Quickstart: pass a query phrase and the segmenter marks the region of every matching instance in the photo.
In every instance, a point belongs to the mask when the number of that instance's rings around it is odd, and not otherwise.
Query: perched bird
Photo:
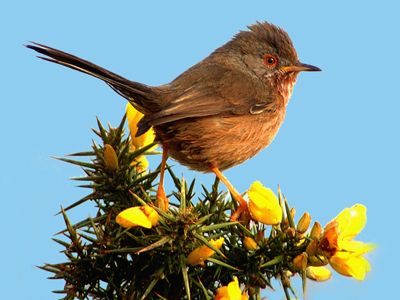
[[[301,63],[289,35],[282,29],[267,22],[257,22],[248,27],[249,31],[241,31],[228,42],[213,52],[207,57],[184,72],[168,84],[157,86],[150,86],[129,80],[87,61],[67,53],[36,43],[25,46],[49,57],[39,57],[45,60],[66,66],[101,79],[119,94],[125,98],[137,109],[145,115],[138,124],[138,136],[145,133],[152,125],[156,134],[156,141],[163,145],[164,154],[159,189],[157,194],[158,198],[167,200],[163,187],[163,179],[167,154],[184,166],[200,172],[214,172],[228,188],[240,205],[238,214],[242,211],[248,211],[246,202],[223,175],[222,171],[244,162],[269,145],[277,133],[285,117],[286,107],[292,94],[292,90],[300,71],[322,71],[317,67]]]

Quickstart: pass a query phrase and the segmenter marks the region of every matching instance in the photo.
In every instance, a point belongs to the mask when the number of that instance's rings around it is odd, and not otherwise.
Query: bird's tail
[[[32,42],[33,45],[25,45],[26,47],[46,56],[44,57],[39,56],[41,59],[62,65],[67,67],[90,75],[100,79],[109,85],[112,89],[132,103],[144,114],[151,114],[160,110],[159,103],[153,101],[159,97],[155,93],[155,88],[137,82],[131,81],[125,78],[107,70],[97,65],[73,55],[67,53],[47,46]]]

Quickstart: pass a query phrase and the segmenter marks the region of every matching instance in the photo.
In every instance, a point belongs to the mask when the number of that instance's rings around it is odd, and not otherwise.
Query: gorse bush
[[[311,216],[305,212],[295,224],[295,209],[290,207],[278,189],[277,196],[259,182],[254,182],[247,193],[249,203],[250,217],[231,222],[231,213],[237,209],[236,202],[230,200],[227,194],[220,191],[218,178],[209,189],[202,185],[203,190],[200,196],[194,195],[195,181],[189,183],[175,175],[172,168],[167,167],[167,173],[173,178],[174,188],[169,203],[158,203],[155,192],[156,182],[161,166],[151,171],[145,156],[156,154],[153,131],[135,139],[134,129],[139,119],[128,106],[129,126],[133,134],[124,136],[125,115],[117,128],[106,128],[98,121],[98,130],[92,129],[101,140],[99,144],[93,142],[92,150],[73,154],[69,157],[90,156],[90,163],[68,158],[57,159],[82,167],[85,176],[71,179],[85,182],[81,186],[91,191],[88,195],[62,210],[66,226],[63,239],[58,237],[53,239],[63,246],[67,261],[55,264],[46,264],[40,268],[55,274],[52,278],[65,280],[64,290],[54,292],[64,294],[64,299],[261,299],[261,289],[272,287],[271,278],[280,279],[287,299],[298,297],[291,285],[292,277],[298,274],[303,282],[303,293],[305,293],[307,278],[314,280],[328,280],[331,276],[330,271],[322,266],[329,264],[340,274],[362,280],[370,269],[369,263],[362,255],[377,246],[352,240],[362,230],[366,222],[366,209],[363,205],[357,204],[343,211],[322,229],[317,221],[311,226]],[[97,209],[97,214],[72,225],[68,220],[67,211],[87,201],[92,201]]]

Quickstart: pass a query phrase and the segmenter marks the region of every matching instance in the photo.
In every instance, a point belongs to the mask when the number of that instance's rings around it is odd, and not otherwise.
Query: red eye
[[[273,67],[277,65],[277,61],[278,62],[276,57],[272,55],[268,54],[264,56],[264,64],[269,67]]]

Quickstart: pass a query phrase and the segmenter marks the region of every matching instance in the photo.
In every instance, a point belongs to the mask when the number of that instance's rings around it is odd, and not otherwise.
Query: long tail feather
[[[105,82],[114,90],[129,101],[134,103],[150,113],[153,112],[148,108],[152,101],[150,100],[157,97],[151,87],[137,82],[131,81],[88,61],[67,53],[38,43],[30,42],[35,45],[24,45],[24,46],[48,57],[37,56],[40,58],[47,61],[62,65],[80,72],[88,74],[97,78]],[[157,110],[159,107],[154,107],[153,109]],[[157,106],[156,102],[151,104]]]

